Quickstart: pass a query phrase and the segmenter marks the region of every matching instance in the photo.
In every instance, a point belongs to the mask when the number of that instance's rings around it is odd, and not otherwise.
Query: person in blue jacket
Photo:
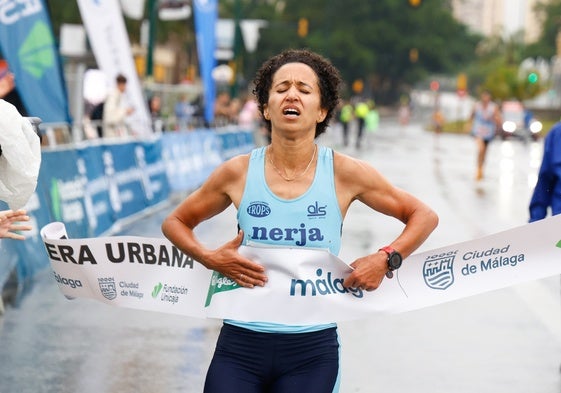
[[[530,215],[529,222],[537,221],[546,218],[549,214],[554,215],[561,214],[561,122],[557,122],[551,129],[544,140],[544,148],[541,166],[539,172],[537,182],[532,195],[529,207],[529,211]]]
[[[532,195],[529,207],[530,218],[530,222],[536,221],[545,218],[548,214],[555,215],[561,213],[561,122],[557,122],[552,128],[544,140],[544,149],[542,161],[538,176],[538,179]]]

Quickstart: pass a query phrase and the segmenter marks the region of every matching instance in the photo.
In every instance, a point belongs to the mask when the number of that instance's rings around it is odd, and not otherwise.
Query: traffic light
[[[411,48],[409,52],[409,59],[411,63],[415,63],[417,62],[419,57],[419,53],[417,48]]]
[[[407,0],[410,7],[417,8],[422,4],[422,0]]]
[[[529,83],[532,84],[534,84],[538,82],[539,78],[538,74],[534,72],[531,72],[528,76],[527,78]]]
[[[466,95],[467,91],[467,75],[464,73],[460,73],[457,78],[456,85],[457,92],[460,97],[464,97]]]
[[[308,34],[308,19],[306,18],[300,18],[298,22],[298,28],[297,33],[298,31],[298,36],[302,37],[306,37]]]
[[[354,81],[352,85],[352,89],[355,94],[361,94],[364,88],[364,84],[362,80],[360,79],[358,79]]]
[[[467,75],[464,73],[460,73],[457,77],[457,90],[466,90],[467,88]]]

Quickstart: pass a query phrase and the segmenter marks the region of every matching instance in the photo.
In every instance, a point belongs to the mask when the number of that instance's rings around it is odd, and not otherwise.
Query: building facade
[[[453,13],[455,18],[465,24],[474,32],[480,33],[485,36],[497,35],[502,35],[507,37],[522,32],[525,43],[531,43],[537,40],[541,31],[541,23],[534,9],[538,2],[546,2],[549,0],[452,0]]]

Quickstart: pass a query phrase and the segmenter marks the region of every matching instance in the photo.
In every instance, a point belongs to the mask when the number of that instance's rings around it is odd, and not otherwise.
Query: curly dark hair
[[[254,88],[253,93],[256,98],[259,110],[269,132],[271,131],[271,122],[263,117],[264,107],[268,102],[271,87],[274,74],[284,65],[290,63],[302,63],[307,65],[317,74],[321,98],[321,107],[327,110],[326,118],[320,123],[316,125],[315,138],[324,133],[336,109],[340,99],[340,88],[342,81],[340,74],[337,68],[332,65],[330,61],[318,54],[305,49],[289,49],[268,59],[259,69],[254,80]]]

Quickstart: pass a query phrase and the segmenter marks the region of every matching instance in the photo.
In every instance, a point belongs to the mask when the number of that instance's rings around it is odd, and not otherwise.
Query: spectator
[[[9,208],[13,210],[21,209],[27,202],[35,190],[37,182],[41,160],[40,140],[30,121],[20,115],[15,106],[3,100],[0,100],[0,199],[8,204]]]
[[[109,94],[105,102],[103,110],[103,137],[113,137],[126,136],[129,134],[127,125],[125,121],[127,116],[131,115],[134,111],[133,107],[127,105],[125,94],[127,83],[127,78],[120,73],[116,78],[116,86]]]
[[[16,232],[23,231],[28,231],[33,228],[29,225],[16,225],[17,222],[25,222],[31,220],[24,209],[20,209],[16,211],[10,210],[0,211],[0,238],[19,240],[24,240],[26,237]],[[14,81],[13,74],[9,73],[0,80],[0,99],[14,89]],[[28,183],[29,184],[28,191],[23,191],[22,197],[18,203],[21,204],[28,199],[29,190],[34,189],[37,181],[32,178]],[[15,108],[12,110],[5,101],[3,105],[8,114],[5,111],[2,116],[4,119],[9,118],[15,114],[18,119]],[[2,173],[0,181],[0,189],[4,187],[9,174],[7,171]],[[26,178],[22,179],[18,173],[14,178],[20,181]],[[8,122],[15,127],[14,120]],[[39,166],[36,168],[38,176]],[[8,200],[13,203],[12,197]],[[3,154],[0,148],[0,156]],[[0,167],[4,166],[0,162]],[[9,145],[4,145],[9,148]],[[12,184],[12,181],[7,182]]]
[[[16,88],[15,89],[16,84],[15,75],[9,71],[8,65],[4,60],[0,60],[0,98],[15,106],[16,110],[23,116],[28,116],[27,112],[19,94]]]
[[[544,145],[543,156],[537,182],[532,195],[529,207],[530,218],[529,221],[531,222],[543,219],[549,214],[554,215],[561,213],[561,122],[557,122],[552,128],[544,140]]]
[[[379,113],[373,100],[369,100],[368,103],[369,111],[365,119],[365,123],[366,137],[367,146],[370,146],[371,144],[372,135],[377,132],[379,125]]]
[[[245,99],[242,107],[238,116],[238,125],[242,128],[253,130],[257,128],[259,122],[260,116],[257,103],[254,99],[248,96]]]
[[[103,138],[103,132],[102,123],[104,107],[105,101],[102,101],[92,106],[89,112],[89,119],[92,123],[91,122],[92,127],[95,127],[97,138]]]
[[[231,99],[229,93],[222,91],[224,92],[220,92],[216,98],[214,108],[214,121],[217,126],[222,126],[228,124],[230,120],[231,114],[231,109],[230,105]]]
[[[194,127],[200,127],[209,128],[210,126],[205,116],[206,103],[205,102],[204,97],[201,93],[193,102],[194,111],[193,115],[193,119]]]
[[[177,126],[179,130],[184,130],[192,127],[193,123],[193,117],[196,110],[195,106],[188,101],[187,95],[183,94],[178,102],[174,105],[174,113],[177,120]]]
[[[362,138],[364,131],[366,118],[370,109],[367,102],[361,101],[355,105],[355,110],[354,114],[358,122],[357,136],[356,143],[356,147],[358,150],[361,146]]]
[[[348,146],[349,140],[349,126],[353,118],[354,107],[349,101],[343,103],[340,110],[339,117],[339,121],[342,125],[343,141],[344,147]]]
[[[155,132],[162,132],[163,128],[162,116],[161,111],[161,96],[155,94],[155,95],[151,96],[148,102],[148,107],[152,125],[152,130]]]
[[[0,99],[6,97],[15,87],[15,78],[13,73],[6,71],[6,73],[2,76],[0,76]]]
[[[237,124],[238,122],[238,118],[239,114],[241,111],[243,103],[240,98],[236,97],[231,99],[229,107],[229,111],[228,122],[230,124]]]
[[[529,222],[537,221],[545,218],[549,215],[556,215],[561,213],[561,122],[557,122],[552,128],[544,140],[544,148],[541,166],[538,175],[538,179],[531,198],[529,206]]]

